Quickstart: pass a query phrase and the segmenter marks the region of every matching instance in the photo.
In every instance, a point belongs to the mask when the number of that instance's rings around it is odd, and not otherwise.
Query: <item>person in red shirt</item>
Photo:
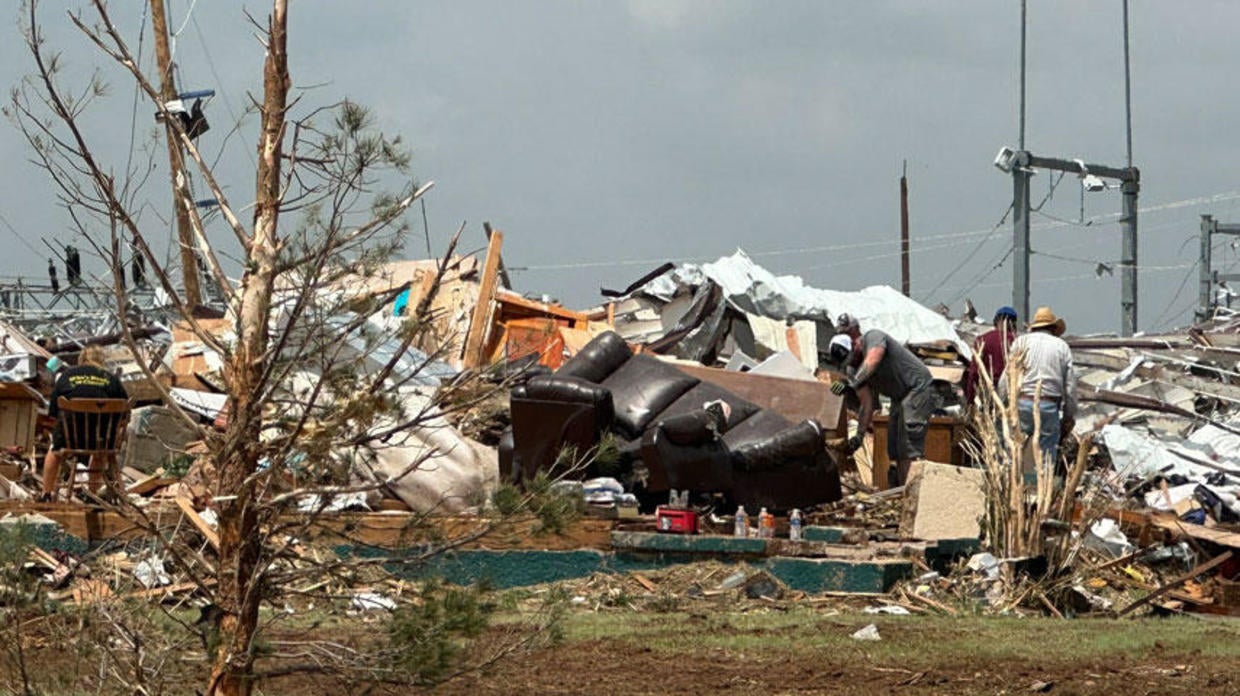
[[[971,406],[978,392],[981,377],[980,370],[985,368],[995,386],[1004,370],[1011,345],[1017,333],[1018,319],[1016,310],[1008,305],[998,309],[994,318],[994,328],[978,338],[974,346],[974,356],[967,369],[964,387],[966,404]]]

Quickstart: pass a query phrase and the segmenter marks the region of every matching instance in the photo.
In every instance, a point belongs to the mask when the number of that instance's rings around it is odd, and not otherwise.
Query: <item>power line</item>
[[[583,268],[657,264],[667,262],[697,262],[713,260],[713,256],[673,257],[654,258],[619,260],[588,260],[550,264],[509,267],[510,271],[520,270],[525,271],[559,270]],[[850,250],[874,247],[883,247],[890,246],[889,240],[843,244],[747,252],[748,257],[755,258]],[[911,241],[921,242],[954,239],[966,240],[954,244],[931,248],[941,248],[967,243],[967,238],[990,234],[991,230],[977,230],[965,232],[949,233],[912,238]],[[900,252],[884,255],[876,258],[885,258]]]
[[[955,267],[941,278],[938,284],[923,296],[924,299],[932,296],[949,280],[966,265],[972,260],[981,249],[1003,225],[1006,221],[1014,208],[1014,202],[1009,204],[1005,212],[991,230],[987,237],[979,242],[970,253],[963,258]]]
[[[717,256],[699,255],[684,257],[667,257],[628,259],[587,259],[547,264],[526,265],[509,267],[509,271],[549,271],[645,265],[655,265],[666,262],[683,263],[713,261]],[[746,252],[752,258],[758,258],[852,250],[865,248],[890,246],[890,240],[875,241]],[[1138,213],[1147,214],[1218,202],[1240,199],[1240,191],[1227,192],[1169,202],[1139,209]],[[961,240],[992,235],[996,230],[994,226],[983,229],[910,238],[911,243],[957,239]],[[1033,230],[1047,230],[1078,225],[1076,221],[1056,221],[1032,226]],[[1120,212],[1087,218],[1091,223],[1120,218]],[[880,255],[872,258],[889,258],[899,253]],[[954,245],[946,245],[923,250],[930,250]],[[842,263],[870,259],[853,259]]]
[[[1174,304],[1178,301],[1192,276],[1193,272],[1197,269],[1198,264],[1192,264],[1185,274],[1172,298],[1168,302],[1162,311],[1152,323],[1153,328],[1161,328],[1163,325],[1162,320],[1166,317]]]

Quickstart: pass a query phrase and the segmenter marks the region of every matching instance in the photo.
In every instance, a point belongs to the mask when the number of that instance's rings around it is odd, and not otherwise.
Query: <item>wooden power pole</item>
[[[202,304],[202,297],[198,274],[197,256],[186,202],[190,200],[187,179],[184,172],[184,160],[176,125],[169,119],[164,120],[169,157],[174,207],[186,305],[192,307]],[[176,99],[178,94],[174,83],[164,0],[150,0],[156,59],[160,75],[161,87],[161,96],[165,103]]]
[[[910,267],[909,213],[908,204],[907,161],[905,160],[900,183],[901,221],[901,287],[903,295],[907,297],[911,296]]]

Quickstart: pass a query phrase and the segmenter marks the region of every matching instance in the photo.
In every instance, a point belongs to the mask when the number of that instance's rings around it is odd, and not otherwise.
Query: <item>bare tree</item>
[[[424,386],[423,370],[436,356],[410,352],[432,319],[424,302],[409,318],[379,320],[399,286],[362,294],[353,289],[402,246],[407,208],[430,188],[413,180],[401,141],[376,132],[365,109],[346,101],[293,118],[287,40],[288,0],[274,0],[264,23],[257,23],[265,48],[262,96],[255,99],[259,121],[254,212],[248,227],[196,145],[162,99],[159,85],[147,77],[102,0],[91,0],[91,17],[72,11],[67,18],[97,50],[111,59],[169,125],[196,176],[214,195],[229,243],[208,239],[207,222],[184,186],[177,186],[177,203],[190,218],[198,255],[223,298],[231,332],[209,331],[158,254],[136,210],[142,176],[129,169],[119,172],[98,158],[82,114],[108,91],[99,73],[78,93],[63,87],[60,56],[47,48],[40,28],[37,0],[25,7],[25,35],[36,69],[12,94],[7,112],[25,134],[37,164],[47,171],[76,229],[111,266],[118,316],[128,316],[129,298],[123,279],[124,249],[133,248],[144,258],[174,315],[223,360],[222,383],[229,402],[223,431],[202,426],[164,391],[165,401],[198,430],[214,469],[211,495],[218,518],[218,561],[213,565],[165,536],[166,547],[212,597],[213,636],[208,694],[248,694],[254,685],[261,604],[307,569],[284,563],[332,495],[385,487],[445,453],[431,444],[442,406]],[[413,451],[398,474],[360,477],[377,452],[401,448]],[[439,540],[436,550],[465,542],[488,529],[483,524],[459,539]],[[163,533],[136,507],[125,511],[153,534]],[[226,271],[222,248],[236,255],[236,280]],[[316,495],[322,502],[300,517],[288,515]],[[319,660],[268,673],[329,668]],[[398,677],[389,670],[369,672],[377,681],[390,682]],[[346,650],[349,663],[360,663],[360,653]],[[137,349],[128,328],[126,342]]]

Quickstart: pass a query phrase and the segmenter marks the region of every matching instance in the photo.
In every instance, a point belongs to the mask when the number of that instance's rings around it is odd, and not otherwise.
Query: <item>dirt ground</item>
[[[818,619],[808,616],[737,622],[713,617],[632,615],[617,622],[604,620],[603,632],[627,622],[614,638],[592,637],[592,617],[570,617],[567,638],[563,644],[511,659],[484,673],[463,677],[438,689],[437,694],[820,694],[1124,694],[1240,694],[1240,625],[1187,619],[1108,622],[1087,620],[882,617],[860,614]],[[853,641],[850,634],[873,620],[883,638],[876,642]]]

